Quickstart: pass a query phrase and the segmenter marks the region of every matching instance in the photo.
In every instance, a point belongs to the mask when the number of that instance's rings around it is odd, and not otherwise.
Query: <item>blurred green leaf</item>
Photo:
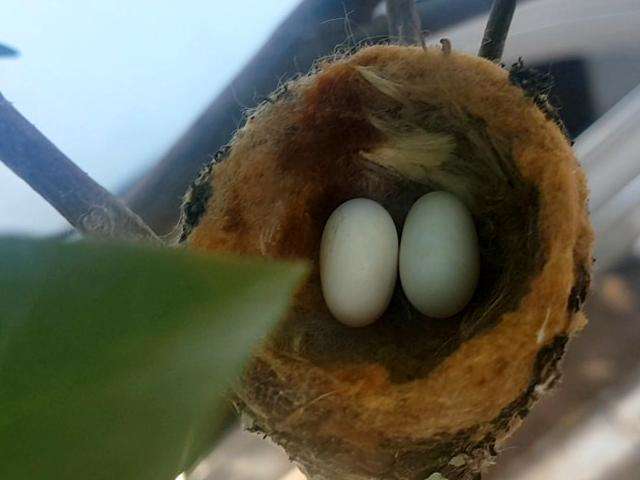
[[[65,244],[28,240],[0,239],[0,479],[38,479],[173,480],[194,458],[204,454],[229,402],[224,394],[239,373],[253,345],[282,316],[305,269],[302,265],[198,255],[181,251],[87,243]]]

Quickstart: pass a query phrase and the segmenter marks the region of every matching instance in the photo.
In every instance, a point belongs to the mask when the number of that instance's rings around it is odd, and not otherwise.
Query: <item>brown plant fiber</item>
[[[239,403],[254,421],[254,427],[281,444],[311,479],[350,480],[378,479],[423,480],[438,471],[450,480],[473,478],[494,459],[496,446],[515,428],[537,397],[557,379],[557,365],[569,336],[585,324],[580,309],[589,280],[593,236],[586,208],[587,188],[583,174],[561,129],[517,86],[510,83],[508,71],[484,59],[433,48],[378,46],[320,64],[316,72],[286,85],[250,115],[244,127],[237,132],[224,159],[214,164],[187,197],[186,212],[191,212],[183,226],[183,237],[190,248],[283,258],[303,258],[311,262],[314,271],[296,297],[293,308],[270,338],[257,350],[238,390]],[[431,190],[449,190],[465,202],[474,216],[481,246],[481,282],[470,304],[456,316],[445,320],[427,318],[411,307],[399,286],[386,313],[372,326],[355,329],[341,325],[329,313],[321,293],[317,263],[322,229],[331,212],[345,201],[360,196],[377,200],[392,214],[399,233],[412,202]]]

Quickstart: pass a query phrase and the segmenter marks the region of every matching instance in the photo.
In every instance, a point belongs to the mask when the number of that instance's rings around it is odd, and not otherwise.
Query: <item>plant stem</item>
[[[413,44],[425,45],[422,33],[421,20],[416,7],[415,0],[387,0],[386,3],[389,28],[389,36],[400,43],[408,45]]]
[[[494,0],[478,55],[491,61],[498,62],[501,60],[510,25],[516,8],[516,0]]]
[[[159,242],[158,238],[146,224],[120,201],[93,180],[67,157],[26,119],[0,94],[0,159],[56,209],[80,232],[94,237],[130,240]]]

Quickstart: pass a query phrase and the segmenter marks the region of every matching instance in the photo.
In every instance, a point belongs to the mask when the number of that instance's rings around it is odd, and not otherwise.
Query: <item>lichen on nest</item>
[[[580,312],[591,264],[592,233],[587,214],[585,179],[561,130],[500,66],[479,58],[433,48],[375,46],[319,64],[315,72],[290,83],[280,93],[251,113],[244,127],[236,133],[223,162],[213,164],[195,186],[209,196],[203,199],[193,189],[185,207],[184,244],[192,248],[308,260],[313,267],[311,276],[298,293],[290,312],[255,354],[237,391],[239,405],[253,418],[254,427],[279,442],[312,479],[378,479],[421,480],[438,471],[450,480],[473,478],[494,459],[497,447],[521,420],[538,396],[554,382],[567,338],[584,323]],[[335,207],[355,197],[371,198],[387,208],[399,230],[413,201],[431,190],[447,190],[463,200],[474,216],[481,249],[481,283],[468,307],[447,320],[428,318],[413,308],[398,286],[387,311],[372,325],[354,330],[334,321],[322,299],[318,269],[318,249],[323,226]]]

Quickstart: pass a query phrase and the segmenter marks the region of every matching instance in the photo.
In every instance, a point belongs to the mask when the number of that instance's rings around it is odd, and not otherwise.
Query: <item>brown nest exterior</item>
[[[567,338],[586,323],[580,311],[588,285],[591,260],[592,231],[587,215],[585,178],[562,131],[534,94],[522,90],[504,68],[480,58],[434,48],[378,46],[320,64],[315,73],[287,84],[251,114],[220,159],[206,169],[186,197],[182,235],[187,247],[270,257],[307,259],[313,267],[311,276],[297,294],[291,311],[254,355],[237,393],[240,405],[253,420],[253,427],[281,444],[312,480],[424,479],[437,472],[450,480],[474,478],[491,462],[501,442],[513,431],[538,397],[554,383]],[[455,317],[443,320],[425,317],[410,305],[398,284],[389,308],[377,322],[365,328],[349,328],[334,320],[323,301],[318,272],[319,243],[324,225],[332,211],[343,202],[360,196],[376,200],[390,212],[400,232],[412,202],[431,190],[449,190],[466,203],[474,217],[481,247],[481,280],[471,303]]]

